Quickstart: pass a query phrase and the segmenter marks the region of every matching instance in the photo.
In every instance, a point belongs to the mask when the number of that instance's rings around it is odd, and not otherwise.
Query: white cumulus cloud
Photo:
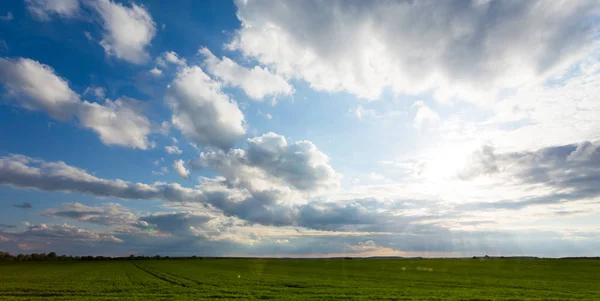
[[[58,76],[51,67],[30,59],[22,58],[11,60],[0,58],[0,79],[4,84],[12,98],[22,107],[26,109],[45,112],[53,118],[62,121],[67,121],[75,117],[81,125],[96,132],[104,143],[108,145],[119,145],[134,148],[147,149],[150,145],[147,137],[151,132],[151,123],[142,113],[142,106],[140,102],[129,98],[121,98],[114,101],[107,99],[101,104],[81,100],[79,95],[71,90],[66,80]],[[98,96],[99,89],[93,91]]]
[[[161,70],[157,68],[154,68],[152,69],[148,72],[154,76],[158,77],[162,75],[162,70]]]
[[[172,146],[165,146],[165,149],[167,153],[172,154],[178,154],[176,155],[182,154],[183,151],[178,148],[178,146],[174,145]]]
[[[141,64],[150,59],[146,49],[155,35],[156,31],[155,24],[151,16],[145,8],[132,3],[130,7],[108,0],[99,0],[90,2],[91,7],[95,9],[100,15],[103,21],[102,25],[104,29],[103,38],[100,43],[107,55],[113,56],[135,64]]]
[[[151,132],[151,122],[142,114],[141,102],[132,99],[124,97],[113,101],[108,99],[102,104],[84,101],[79,107],[77,116],[82,126],[89,128],[97,133],[105,144],[110,145],[119,145],[134,148],[146,149],[151,146],[147,137]]]
[[[169,63],[181,66],[186,66],[187,64],[185,58],[181,58],[176,52],[172,51],[167,51],[162,54],[162,59]]]
[[[257,65],[251,69],[240,65],[234,61],[226,57],[220,59],[213,54],[209,49],[204,47],[200,49],[199,53],[205,57],[204,63],[208,72],[223,81],[227,84],[232,86],[241,88],[252,100],[261,100],[268,96],[290,95],[294,93],[293,87],[282,77],[272,73],[268,70]]]
[[[222,92],[220,83],[213,81],[198,65],[181,69],[169,87],[167,93],[166,99],[173,111],[172,124],[181,131],[183,135],[198,145],[215,147],[223,149],[229,149],[240,139],[244,136],[246,131],[243,114],[235,101],[231,100],[227,95]]]
[[[186,168],[184,164],[185,164],[183,160],[179,159],[177,160],[175,160],[173,164],[173,170],[179,175],[185,178],[189,177],[190,171]]]
[[[219,151],[205,152],[196,160],[192,161],[192,165],[196,167],[209,166],[220,173],[232,184],[240,184],[245,187],[257,190],[269,189],[281,185],[288,185],[295,189],[306,192],[338,188],[340,176],[329,163],[329,158],[310,141],[299,141],[290,143],[282,136],[271,132],[258,137],[247,139],[247,149],[234,149],[227,152]]]
[[[0,78],[9,92],[22,107],[32,110],[39,110],[47,112],[51,117],[62,120],[69,118],[73,112],[73,106],[79,104],[79,95],[70,89],[68,82],[64,79],[57,76],[51,67],[30,59],[20,58],[17,60],[0,59]]]

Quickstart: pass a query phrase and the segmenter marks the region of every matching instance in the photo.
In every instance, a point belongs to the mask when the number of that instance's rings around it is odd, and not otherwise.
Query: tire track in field
[[[147,268],[143,268],[134,263],[133,264],[134,266],[139,269],[161,280],[171,284],[176,285],[182,287],[189,288],[191,287],[185,284],[168,278],[162,275]]]
[[[164,272],[164,273],[169,275],[175,278],[183,279],[189,281],[193,282],[199,285],[203,285],[204,283],[200,281],[196,280],[195,280],[181,276],[168,272]]]
[[[163,272],[173,277],[189,281],[193,282],[200,286],[202,285],[206,285],[210,286],[219,287],[219,285],[207,283],[201,282],[201,281],[190,278],[185,277],[175,274],[168,272]]]

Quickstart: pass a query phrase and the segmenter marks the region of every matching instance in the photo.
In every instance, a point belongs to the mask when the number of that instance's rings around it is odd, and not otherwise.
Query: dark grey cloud
[[[361,218],[358,209],[347,209],[360,206],[357,202],[349,206],[327,204],[308,211],[305,205],[302,211],[319,216],[313,220],[305,217],[299,226],[306,227],[314,224],[316,228],[322,228],[325,232],[302,235],[303,231],[298,232],[294,237],[284,236],[263,236],[266,234],[252,234],[248,237],[236,235],[231,236],[233,227],[251,227],[249,223],[244,224],[234,219],[202,213],[186,212],[160,213],[139,217],[135,224],[135,228],[117,227],[115,231],[105,233],[123,242],[119,245],[111,245],[110,249],[118,249],[125,245],[129,247],[128,252],[132,249],[136,249],[145,254],[151,253],[188,255],[192,254],[201,255],[283,255],[287,254],[296,255],[309,253],[318,254],[338,254],[352,252],[344,246],[354,244],[360,239],[376,239],[382,247],[415,251],[423,251],[432,252],[452,249],[451,239],[443,235],[449,230],[435,226],[415,226],[411,229],[393,229],[399,234],[365,234],[358,236],[341,232],[334,236],[324,234],[333,231],[346,231],[347,223],[354,223],[359,227],[361,223],[376,224],[376,220]],[[18,240],[24,237],[44,239],[60,231],[49,231],[53,233],[19,234]],[[353,211],[355,216],[350,220],[339,212]],[[76,243],[87,239],[88,234],[84,234],[82,238],[72,238]],[[88,207],[95,212],[108,206]],[[110,219],[111,213],[104,211],[105,219]],[[251,244],[245,243],[243,239],[253,239]],[[87,218],[79,221],[95,223]],[[333,219],[333,224],[326,222]],[[425,227],[429,231],[422,231]],[[62,208],[69,207],[63,204]]]
[[[560,211],[555,211],[554,214],[560,216],[568,216],[572,215],[583,214],[588,213],[588,211],[582,210],[558,210]]]
[[[37,224],[37,225],[26,223],[26,229],[22,231],[12,232],[2,232],[2,235],[10,238],[13,240],[20,240],[24,241],[35,240],[39,243],[58,243],[63,240],[69,242],[73,241],[88,242],[100,242],[121,243],[122,241],[109,233],[96,232],[73,226],[66,224]]]
[[[474,152],[471,157],[470,160],[465,169],[459,171],[458,175],[460,179],[466,180],[471,179],[480,175],[487,175],[495,173],[499,171],[496,160],[493,147],[489,145],[484,145],[481,149]]]
[[[131,253],[151,255],[157,254],[178,255],[223,255],[228,249],[232,250],[243,243],[227,237],[229,228],[243,223],[223,216],[194,212],[157,213],[141,216],[118,204],[108,203],[98,206],[89,206],[78,203],[65,203],[58,207],[46,210],[43,215],[54,218],[74,220],[79,222],[109,226],[106,230],[90,230],[65,224],[46,224],[32,225],[26,222],[26,229],[4,233],[4,229],[11,230],[16,227],[0,227],[0,248],[10,250],[15,253],[24,250],[29,252],[42,251],[54,251],[63,254],[86,255],[101,255],[124,256]]]
[[[238,217],[248,222],[271,226],[296,226],[320,230],[336,230],[341,231],[355,230],[360,227],[369,225],[373,226],[382,224],[389,217],[388,213],[377,213],[367,209],[358,203],[350,200],[344,204],[320,202],[313,202],[301,205],[267,204],[275,202],[274,198],[267,201],[255,197],[251,197],[241,202],[229,202],[217,204],[213,204],[217,208],[221,209],[224,214]]]
[[[280,189],[253,190],[231,187],[227,180],[206,180],[199,188],[186,188],[176,184],[159,183],[151,185],[98,178],[81,169],[70,166],[63,162],[48,162],[21,156],[0,157],[0,185],[6,185],[17,188],[37,189],[47,191],[77,192],[102,197],[116,197],[126,199],[139,199],[143,200],[154,199],[170,202],[201,203],[217,209],[227,216],[236,217],[251,223],[274,226],[298,226],[315,229],[338,230],[370,225],[373,230],[382,229],[378,225],[390,218],[384,213],[375,213],[376,201],[370,200],[348,201],[344,204],[321,202],[312,202],[300,205],[287,203],[285,198],[289,196],[289,191]],[[101,208],[92,208],[81,204],[75,203],[48,210],[42,213],[47,216],[77,220],[108,226],[126,222],[131,223],[135,218],[118,204],[111,204]]]
[[[259,224],[269,226],[290,226],[329,231],[337,231],[398,232],[410,230],[416,233],[424,233],[430,231],[433,226],[412,224],[418,221],[435,219],[442,216],[433,214],[404,216],[400,215],[394,215],[394,208],[399,208],[398,203],[404,203],[403,199],[395,202],[382,202],[372,199],[366,199],[345,200],[340,202],[314,201],[304,204],[286,204],[280,201],[284,196],[277,191],[254,193],[240,201],[229,196],[225,187],[222,192],[212,194],[206,193],[206,199],[211,205],[220,210],[226,215],[237,217],[251,224]],[[451,213],[443,213],[445,217],[457,217]]]
[[[206,187],[204,194],[207,203],[223,212],[226,216],[234,216],[251,223],[273,226],[298,226],[315,229],[339,229],[346,224],[356,225],[361,224],[374,224],[376,216],[357,202],[349,201],[345,204],[321,202],[312,202],[300,205],[288,204],[282,202],[286,194],[278,190],[251,191],[246,197],[239,199],[235,190],[230,189],[223,183],[214,182],[210,187]]]
[[[84,205],[80,203],[66,203],[61,205],[57,208],[51,208],[44,211],[42,215],[49,217],[67,219],[107,226],[125,226],[133,224],[137,221],[137,217],[126,208],[119,204],[115,203],[107,203],[100,207],[92,207]]]
[[[344,204],[308,204],[300,206],[299,211],[299,219],[297,225],[308,228],[324,230],[340,230],[350,226],[354,228],[366,225],[377,225],[384,222],[389,217],[387,213],[383,214],[367,209],[358,202],[347,202]]]
[[[600,196],[600,146],[596,143],[586,141],[582,143],[542,148],[536,151],[530,151],[507,153],[495,153],[493,149],[486,147],[481,152],[476,152],[470,166],[466,167],[469,171],[468,176],[462,179],[469,179],[479,176],[483,176],[495,173],[506,175],[514,182],[519,184],[542,185],[554,189],[551,193],[526,198],[519,200],[505,200],[493,202],[482,202],[460,205],[456,209],[482,209],[486,208],[505,209],[521,209],[528,206],[553,204],[563,202],[581,200]]]
[[[510,171],[515,173],[521,179],[529,183],[548,183],[553,186],[565,188],[590,187],[600,174],[600,150],[597,145],[586,141],[579,144],[575,144],[543,148],[534,152],[522,152],[505,154],[501,159],[504,165],[510,166]]]
[[[142,231],[158,231],[158,233],[169,234],[180,236],[201,236],[206,238],[219,235],[220,231],[234,224],[232,218],[212,216],[206,213],[188,212],[159,213],[148,215],[144,215],[136,214],[120,204],[114,203],[106,203],[99,206],[87,206],[80,203],[63,203],[58,207],[45,210],[41,215],[45,216],[60,219],[74,220],[80,222],[106,226],[110,227],[118,233],[128,233]]]
[[[150,185],[139,183],[131,183],[120,180],[109,180],[95,177],[84,170],[73,167],[61,162],[47,162],[22,156],[0,157],[0,184],[18,188],[37,189],[47,191],[75,192],[104,197],[110,196],[126,199],[153,199],[176,202],[196,202],[214,206],[230,216],[236,216],[254,222],[259,222],[267,224],[292,224],[295,219],[280,213],[290,208],[281,207],[267,208],[276,204],[281,193],[277,191],[269,192],[257,192],[252,196],[239,199],[239,191],[228,188],[224,183],[217,181],[208,181],[199,189],[185,188],[177,184],[158,184]],[[79,203],[68,210],[52,210],[44,213],[50,216],[58,216],[77,219],[87,218],[104,225],[110,224],[111,220],[100,219],[98,215],[109,208],[100,210],[87,208]]]
[[[0,230],[5,229],[17,228],[16,227],[15,225],[4,224],[0,224]]]
[[[17,231],[6,232],[0,231],[0,248],[15,254],[21,253],[42,252],[56,252],[60,254],[85,255],[113,255],[118,254],[124,256],[128,253],[125,247],[124,241],[109,233],[98,231],[93,231],[65,224],[38,224],[36,225],[26,224],[26,229]],[[114,253],[118,250],[122,251],[118,253]]]
[[[17,188],[37,189],[47,191],[75,192],[104,197],[111,196],[126,199],[155,199],[167,201],[186,202],[201,201],[202,192],[196,190],[182,187],[178,184],[170,184],[162,183],[150,185],[139,183],[132,183],[119,180],[109,180],[96,177],[81,169],[70,166],[63,162],[48,162],[23,156],[16,156],[0,157],[0,184]]]
[[[222,211],[225,215],[238,217],[251,223],[256,223],[264,225],[278,226],[293,225],[296,220],[298,215],[296,207],[279,203],[281,199],[282,195],[279,191],[267,191],[255,192],[251,195],[242,199],[237,199],[232,196],[232,191],[225,187],[219,192],[211,192],[206,194],[206,199],[209,204]]]
[[[14,204],[11,206],[23,209],[31,209],[33,208],[31,204],[32,203],[26,202],[24,202],[20,204]]]
[[[415,252],[423,256],[468,256],[488,254],[493,255],[539,255],[546,256],[589,255],[590,249],[581,244],[582,240],[597,241],[598,233],[579,232],[566,235],[550,231],[527,230],[523,231],[483,230],[472,231],[452,230],[440,226],[407,223],[407,227],[387,228],[387,232],[341,232],[331,229],[324,231],[302,230],[290,232],[264,231],[235,219],[209,213],[188,211],[184,212],[160,213],[136,217],[132,227],[123,227],[115,224],[111,231],[92,231],[74,226],[52,224],[28,225],[24,231],[0,232],[0,248],[15,253],[27,248],[28,252],[43,252],[56,251],[60,253],[106,255],[122,255],[132,254],[183,256],[187,255],[214,256],[251,255],[294,256],[311,254],[324,255],[359,254],[364,251],[392,251]],[[313,215],[339,217],[340,225],[345,223],[345,217],[335,212],[360,212],[358,208],[362,200],[356,200],[351,206],[339,205],[328,205],[330,210],[318,209],[322,212],[309,211]],[[120,215],[107,209],[107,205],[83,208],[72,204],[64,204],[57,209],[78,212],[91,212],[95,215]],[[90,223],[96,222],[86,217],[90,214],[67,214],[77,220]],[[353,223],[380,223],[370,218],[354,218]],[[315,225],[322,219],[316,218]],[[362,216],[362,212],[353,215]]]
[[[235,225],[232,219],[218,217],[203,213],[185,212],[176,212],[174,213],[167,213],[153,214],[148,216],[140,217],[138,221],[147,223],[152,229],[175,235],[179,237],[189,236],[207,238],[212,238],[220,236],[227,228]],[[137,225],[144,228],[146,225],[142,223]]]

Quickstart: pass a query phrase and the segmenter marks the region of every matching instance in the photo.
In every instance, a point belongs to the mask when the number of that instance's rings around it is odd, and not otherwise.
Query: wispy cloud
[[[31,204],[32,203],[26,202],[24,202],[20,204],[13,204],[13,207],[24,209],[31,209],[33,208]]]

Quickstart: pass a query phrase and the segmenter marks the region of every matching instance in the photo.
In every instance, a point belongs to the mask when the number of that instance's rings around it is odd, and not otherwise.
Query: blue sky
[[[469,256],[482,254],[558,256],[592,255],[598,248],[600,201],[600,136],[598,17],[600,7],[593,1],[558,3],[527,1],[418,1],[411,3],[400,1],[194,1],[10,0],[0,6],[0,249],[12,252],[49,252],[112,255],[140,254],[242,256],[369,256],[373,255]]]

